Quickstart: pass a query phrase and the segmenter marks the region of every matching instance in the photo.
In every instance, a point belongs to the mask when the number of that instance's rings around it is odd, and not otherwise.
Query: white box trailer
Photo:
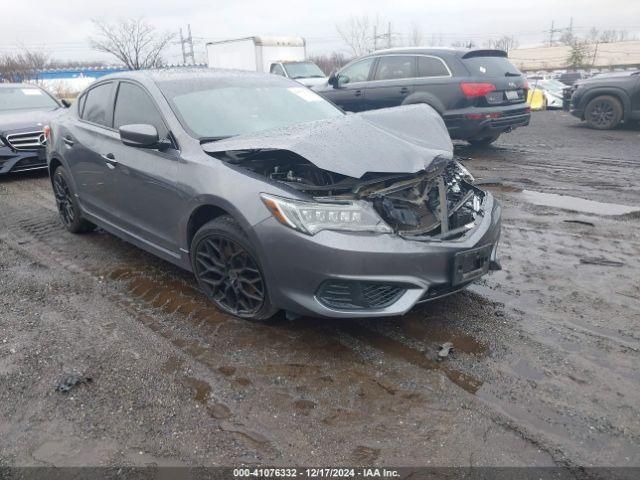
[[[272,64],[283,62],[304,61],[306,57],[306,49],[305,40],[300,37],[253,36],[245,38],[207,43],[208,64],[209,68],[219,68],[246,70],[269,73]]]
[[[314,64],[306,60],[306,43],[304,38],[288,36],[254,36],[244,38],[212,42],[207,43],[208,67],[212,68],[231,69],[253,71],[264,73],[272,73],[294,79],[307,86],[314,86],[326,82],[325,74]]]

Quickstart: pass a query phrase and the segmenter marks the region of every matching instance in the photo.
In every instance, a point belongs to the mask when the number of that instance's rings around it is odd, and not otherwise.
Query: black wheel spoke
[[[200,241],[196,248],[195,257],[196,274],[203,288],[219,307],[232,314],[249,316],[258,312],[262,307],[265,301],[265,293],[263,277],[253,256],[239,243],[225,236],[219,235],[212,235]]]
[[[60,217],[65,226],[67,227],[73,223],[75,219],[75,212],[73,206],[72,196],[64,177],[59,174],[55,176],[53,184],[54,195],[58,209]]]

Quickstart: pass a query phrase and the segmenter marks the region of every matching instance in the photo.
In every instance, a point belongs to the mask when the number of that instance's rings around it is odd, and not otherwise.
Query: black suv
[[[353,112],[412,104],[423,103],[430,105],[443,117],[451,138],[466,140],[473,144],[487,145],[495,141],[501,133],[508,132],[517,127],[528,125],[530,120],[530,109],[526,102],[528,85],[526,79],[508,59],[505,51],[432,48],[400,48],[381,51],[356,59],[329,77],[328,84],[314,89],[347,111]]]
[[[0,175],[15,172],[47,168],[44,150],[46,142],[44,130],[49,121],[63,112],[68,103],[60,102],[45,90],[35,85],[30,84],[0,83]]]
[[[587,122],[590,127],[603,130],[615,128],[621,121],[640,120],[640,70],[632,72],[620,72],[598,75],[589,79],[577,81],[573,87],[570,110],[573,115]]]

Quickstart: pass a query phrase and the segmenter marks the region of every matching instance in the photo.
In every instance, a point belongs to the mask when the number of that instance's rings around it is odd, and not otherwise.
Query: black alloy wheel
[[[585,119],[592,128],[603,130],[615,128],[621,121],[623,114],[623,110],[622,106],[618,100],[611,96],[606,95],[597,97],[589,102],[585,110]]]
[[[212,233],[201,239],[197,244],[195,251],[195,273],[199,282],[207,294],[216,304],[221,309],[233,315],[248,318],[256,317],[265,305],[266,295],[265,281],[253,255],[238,242],[223,234]]]
[[[59,171],[57,170],[53,180],[53,189],[56,202],[60,217],[65,227],[69,229],[74,225],[76,218],[73,202],[73,197],[64,177]]]

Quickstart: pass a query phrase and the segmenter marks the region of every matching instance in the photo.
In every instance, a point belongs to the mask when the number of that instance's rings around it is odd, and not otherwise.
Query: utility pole
[[[377,49],[377,38],[378,40],[377,31],[377,24],[373,26],[373,33],[374,47],[374,51],[378,50]]]
[[[549,32],[550,33],[549,40],[549,47],[553,46],[554,28],[554,21],[552,20],[551,24],[551,28]]]
[[[391,48],[391,22],[388,23],[388,27],[387,40],[388,48]]]
[[[195,64],[195,56],[194,51],[193,42],[190,25],[189,23],[187,26],[188,37],[184,38],[182,28],[180,28],[180,42],[182,51],[183,59],[183,64],[187,65],[187,58],[190,58],[190,64]],[[189,46],[188,50],[184,47]]]

